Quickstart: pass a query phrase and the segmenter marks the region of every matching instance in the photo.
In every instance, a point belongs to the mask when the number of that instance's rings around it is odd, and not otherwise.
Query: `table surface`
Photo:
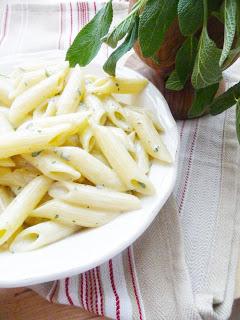
[[[15,289],[0,289],[0,320],[49,320],[55,319],[62,320],[105,320],[107,319],[103,317],[99,317],[84,311],[79,308],[60,305],[54,305],[45,300],[37,294],[29,289],[25,288],[19,288]]]
[[[25,288],[19,288],[15,289],[0,289],[0,320],[50,320],[54,319],[63,320],[107,320],[107,318],[99,317],[84,311],[79,308],[60,305],[54,305],[45,300],[34,292],[29,289]],[[233,310],[233,314],[229,320],[239,320],[240,308],[240,300],[236,300]]]

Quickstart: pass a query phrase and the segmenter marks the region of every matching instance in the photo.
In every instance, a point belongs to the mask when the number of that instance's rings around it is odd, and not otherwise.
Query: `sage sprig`
[[[194,89],[194,97],[189,114],[190,118],[199,116],[207,112],[215,115],[224,111],[237,103],[236,114],[237,133],[240,138],[240,82],[220,96],[215,98],[222,77],[222,73],[240,54],[240,0],[136,0],[129,14],[115,27],[111,28],[113,15],[112,0],[108,0],[104,6],[86,26],[79,32],[67,53],[66,58],[72,67],[77,64],[84,66],[93,60],[104,42],[114,50],[103,66],[104,70],[111,76],[115,76],[118,60],[138,42],[143,56],[151,59],[156,65],[161,63],[158,52],[164,42],[166,34],[172,24],[178,22],[179,28],[184,40],[177,53],[173,70],[169,73],[165,84],[167,89],[176,91],[183,90],[186,84],[191,82]],[[223,24],[224,40],[220,49],[211,37],[209,30],[209,19],[214,18]]]

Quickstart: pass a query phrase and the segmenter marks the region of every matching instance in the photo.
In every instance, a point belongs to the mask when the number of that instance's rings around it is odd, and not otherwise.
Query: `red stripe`
[[[52,303],[53,303],[53,299],[56,293],[58,287],[59,281],[57,280],[55,281],[50,293],[49,297],[49,301]]]
[[[98,294],[96,280],[96,276],[95,271],[97,270],[93,269],[93,279],[94,285],[95,301],[95,313],[99,315],[98,306]]]
[[[86,13],[86,19],[88,23],[90,19],[89,14],[90,10],[89,9],[89,5],[87,1],[86,4],[86,10],[87,8]]]
[[[96,2],[94,2],[94,11],[96,15],[97,10],[96,6]]]
[[[134,278],[133,268],[131,260],[131,255],[130,248],[128,248],[128,261],[130,273],[132,281],[133,288],[134,290],[134,294],[136,299],[137,307],[138,307],[139,315],[140,320],[142,320],[143,319],[142,314],[142,312],[139,298],[136,286],[135,277]]]
[[[62,37],[63,25],[63,5],[64,4],[60,3],[60,33],[58,45],[58,49],[61,49],[61,41]]]
[[[199,119],[198,121],[197,119],[195,128],[191,145],[190,153],[189,158],[187,170],[186,176],[183,189],[183,193],[182,194],[180,203],[179,208],[179,213],[181,213],[183,206],[185,198],[185,196],[189,180],[191,167],[192,166],[193,154],[195,146],[197,134],[198,129],[198,125]]]
[[[87,9],[85,1],[83,4],[84,11],[83,9],[84,24],[84,26],[87,22],[87,18],[86,11]]]
[[[83,294],[83,276],[81,273],[80,278],[79,282],[80,280],[80,285],[79,294],[80,298],[81,306],[84,307]]]
[[[7,26],[8,18],[9,7],[10,6],[6,5],[5,15],[4,19],[3,32],[2,36],[0,40],[0,45],[1,45],[6,35]]]
[[[90,270],[89,273],[90,289],[90,311],[93,312],[94,312],[93,303],[93,283],[92,274],[92,270]]]
[[[105,316],[104,315],[103,299],[103,289],[101,283],[100,271],[100,267],[96,267],[97,275],[98,284],[99,288],[100,296],[100,303],[101,315]]]
[[[109,261],[109,270],[110,280],[112,288],[115,298],[116,314],[116,320],[120,320],[120,301],[119,296],[117,292],[114,280],[114,276],[113,269],[112,259],[110,260]]]
[[[74,304],[70,296],[69,291],[69,278],[66,278],[65,281],[65,291],[67,299],[70,305],[74,305]]]
[[[81,15],[80,16],[81,20],[80,18],[81,22],[81,27],[83,27],[84,23],[84,19],[83,14],[84,8],[82,3],[80,3],[80,13]]]
[[[71,2],[69,3],[70,7],[70,34],[69,43],[71,46],[72,38],[73,24],[73,16],[72,7],[72,3]]]
[[[77,7],[78,21],[78,32],[80,29],[80,9],[78,1],[77,3]]]
[[[86,283],[85,287],[86,291],[85,289],[85,305],[87,310],[90,311],[89,308],[89,303],[88,298],[89,294],[88,281],[88,273],[86,272],[84,273],[85,279],[85,285]]]

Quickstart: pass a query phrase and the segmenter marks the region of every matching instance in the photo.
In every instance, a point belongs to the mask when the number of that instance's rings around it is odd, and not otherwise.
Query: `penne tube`
[[[105,109],[101,100],[97,97],[93,95],[87,94],[84,100],[84,101],[87,107],[91,112],[92,110],[92,114],[91,118],[94,119],[92,120],[98,124],[104,125],[107,119],[107,113]]]
[[[77,132],[83,130],[88,124],[88,120],[87,122],[88,117],[90,114],[90,112],[86,111],[76,113],[72,113],[64,115],[46,117],[38,119],[34,119],[27,122],[26,122],[17,129],[17,131],[28,130],[34,130],[37,128],[47,128],[59,125],[67,125],[65,124],[71,125],[74,130],[72,130]]]
[[[116,136],[112,135],[111,131],[106,127],[92,124],[92,128],[97,142],[103,153],[109,162],[112,167],[130,191],[131,190],[135,190],[138,192],[145,194],[154,194],[154,187],[147,176],[144,173],[137,165],[136,163],[128,152],[124,145],[120,142]]]
[[[26,168],[30,170],[36,171],[36,168],[35,168],[29,163],[19,155],[17,155],[10,158],[14,161],[15,165],[15,168],[19,168],[18,169],[22,168]]]
[[[77,134],[73,134],[75,135],[72,135],[68,137],[63,145],[68,146],[80,147],[79,146],[79,136]]]
[[[48,104],[44,115],[45,117],[54,116],[56,115],[57,109],[57,102],[60,97],[61,96],[56,96],[52,98],[51,97],[48,101]]]
[[[58,182],[53,184],[49,191],[49,195],[54,198],[77,205],[82,206],[89,208],[103,209],[121,212],[124,211],[130,211],[138,209],[141,207],[141,203],[139,199],[132,195],[115,191],[110,190],[105,188],[99,188],[92,186],[77,183],[69,182]]]
[[[4,159],[0,159],[0,167],[15,167],[15,165],[14,161],[10,158],[2,158]]]
[[[16,127],[20,125],[23,121],[26,116],[37,107],[43,103],[48,99],[59,93],[63,87],[63,82],[67,71],[67,67],[65,70],[60,71],[53,75],[43,80],[37,84],[27,90],[17,97],[12,104],[10,108],[9,117],[11,123]]]
[[[83,75],[81,69],[79,65],[76,65],[74,69],[71,72],[69,78],[65,87],[58,101],[57,102],[57,115],[75,112],[77,107],[82,99],[84,95],[85,91],[85,87]]]
[[[138,139],[135,144],[135,149],[134,158],[136,161],[140,169],[146,174],[149,172],[150,168],[150,163],[148,155],[144,148],[142,144]]]
[[[31,216],[45,218],[53,220],[56,222],[81,226],[84,227],[98,227],[105,224],[109,222],[113,219],[119,215],[115,212],[110,212],[90,209],[84,208],[55,199],[47,202],[43,204],[31,212]]]
[[[5,188],[1,186],[0,189],[0,214],[2,213],[11,202],[14,198],[10,191]]]
[[[4,105],[5,106],[9,107],[11,105],[12,101],[13,100],[9,98],[9,95],[11,91],[11,85],[9,79],[6,78],[8,77],[1,77],[0,75],[0,103]]]
[[[35,108],[35,110],[33,112],[32,116],[33,120],[36,120],[38,118],[43,117],[46,111],[47,106],[48,102],[47,100],[42,103],[42,104]]]
[[[9,109],[10,111],[9,107],[1,106],[0,107],[0,113],[3,113],[7,118],[8,120],[9,114]]]
[[[65,225],[51,221],[47,221],[32,226],[27,228],[18,234],[10,246],[10,251],[15,253],[16,252],[22,252],[31,251],[37,249],[55,242],[59,240],[63,239],[80,230],[80,227],[76,226]]]
[[[79,140],[81,144],[82,148],[88,152],[91,152],[95,145],[95,138],[91,129],[88,125],[83,131],[79,133]]]
[[[28,130],[17,131],[4,134],[1,134],[0,137],[1,144],[0,145],[0,159],[10,157],[14,155],[26,153],[35,153],[40,151],[51,146],[55,146],[63,143],[66,139],[68,133],[72,131],[71,125],[64,124],[56,126],[42,129],[29,132]]]
[[[132,140],[121,128],[113,127],[108,127],[108,128],[121,142],[129,152],[135,152],[135,148],[134,144]]]
[[[37,84],[41,81],[49,77],[62,69],[67,69],[68,67],[68,62],[65,62],[61,64],[47,66],[44,68],[39,69],[23,73],[21,78],[16,87],[9,95],[10,99],[14,99],[25,91]]]
[[[1,167],[0,172],[0,184],[4,186],[12,186],[23,187],[28,183],[34,179],[39,173],[35,171],[36,172],[31,171],[27,168],[16,169],[12,171],[10,169],[4,172]]]
[[[155,128],[151,120],[144,114],[133,111],[129,109],[126,109],[127,114],[128,118],[135,130],[147,153],[153,157],[165,162],[170,163],[172,162],[172,158],[168,150],[163,142],[161,137]]]
[[[22,155],[22,157],[34,166],[46,176],[54,180],[61,181],[71,181],[76,180],[80,178],[81,174],[67,163],[67,161],[62,158],[61,158],[52,151],[48,150],[47,150],[35,155],[26,154]]]
[[[45,177],[41,176],[36,178],[29,183],[24,188],[14,199],[7,207],[0,216],[0,245],[7,241],[18,228],[22,225],[24,221],[27,217],[33,210],[47,191],[51,184],[51,180]]]
[[[52,149],[59,155],[63,157],[68,160],[70,165],[76,169],[85,177],[90,181],[96,185],[103,186],[112,189],[120,191],[126,190],[126,188],[117,175],[114,171],[99,160],[84,150],[80,148],[74,147],[57,147]]]
[[[109,119],[118,127],[126,131],[131,131],[132,129],[126,118],[124,110],[118,102],[112,98],[106,98],[104,101],[105,108],[106,108]]]
[[[0,110],[0,134],[13,131],[15,130],[12,128],[12,126],[8,120],[8,116],[2,112]]]
[[[139,113],[146,114],[150,119],[153,123],[156,129],[161,132],[164,132],[165,130],[159,119],[159,116],[154,113],[150,108],[143,107],[139,107],[130,105],[131,106],[128,106],[129,109]]]
[[[107,166],[109,167],[109,164],[107,160],[103,154],[102,154],[101,150],[100,150],[96,148],[94,148],[91,152],[91,153],[94,157],[98,159],[102,162]]]
[[[129,79],[110,77],[105,77],[107,78],[102,78],[98,79],[90,86],[89,87],[89,93],[93,93],[99,95],[108,95],[116,93],[117,94],[137,94],[141,92],[146,86],[149,82],[145,79]]]

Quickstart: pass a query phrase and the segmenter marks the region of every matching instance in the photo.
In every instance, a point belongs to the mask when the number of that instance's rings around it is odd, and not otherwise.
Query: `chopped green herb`
[[[32,157],[37,157],[42,151],[43,150],[35,152],[32,153]]]
[[[60,153],[60,158],[61,158],[66,161],[70,161],[70,158],[63,154],[63,152]]]
[[[146,188],[146,185],[142,182],[138,181],[138,183],[141,187],[142,188]]]
[[[52,161],[52,164],[55,164],[56,162],[56,160]]]
[[[59,215],[57,213],[55,216],[55,219],[59,218]]]
[[[157,147],[154,147],[154,152],[158,152],[159,150],[159,146],[155,146]]]
[[[72,220],[72,223],[76,223],[76,221],[74,220]]]
[[[37,131],[38,133],[42,133],[42,130],[38,129]]]
[[[22,189],[21,185],[20,187],[19,185],[17,189],[18,191]]]
[[[24,86],[27,87],[28,85],[28,83],[26,82],[24,82]]]
[[[46,77],[50,77],[51,75],[46,69],[45,72]]]

